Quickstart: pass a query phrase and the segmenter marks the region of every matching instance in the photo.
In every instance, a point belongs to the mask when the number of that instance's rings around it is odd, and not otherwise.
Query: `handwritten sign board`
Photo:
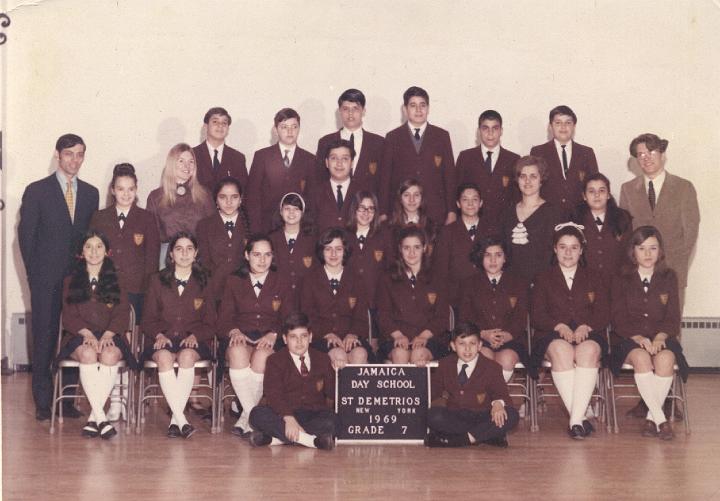
[[[337,372],[336,397],[336,410],[341,424],[337,437],[339,442],[385,441],[399,443],[422,442],[426,434],[426,420],[430,397],[430,367],[421,368],[411,365],[393,365],[369,364],[367,365],[349,365]]]

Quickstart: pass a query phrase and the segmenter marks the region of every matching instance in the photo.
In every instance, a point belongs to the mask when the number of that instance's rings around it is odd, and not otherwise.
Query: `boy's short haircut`
[[[298,113],[294,109],[290,108],[283,108],[277,112],[274,118],[274,124],[276,127],[282,122],[289,119],[295,118],[300,125],[300,117]]]
[[[308,317],[304,313],[298,312],[294,312],[287,316],[284,321],[281,327],[281,335],[286,335],[292,330],[299,328],[305,328],[309,330],[309,325],[310,325]]]
[[[480,339],[480,331],[478,327],[474,323],[470,322],[461,322],[456,325],[454,330],[452,331],[452,335],[451,340],[454,341],[459,338],[465,338],[471,336],[476,336]]]
[[[227,117],[228,121],[228,125],[231,125],[232,121],[231,117],[226,109],[219,107],[213,107],[208,110],[205,115],[203,121],[206,124],[208,124],[210,119],[213,115],[218,115]]]
[[[366,99],[364,95],[361,91],[357,89],[352,88],[346,90],[342,93],[338,99],[338,107],[342,106],[342,103],[346,101],[358,104],[364,109],[366,103]]]
[[[79,144],[84,147],[84,151],[86,150],[86,146],[82,138],[75,134],[69,134],[65,134],[59,137],[56,142],[55,149],[59,154],[63,149],[71,148]]]
[[[498,111],[492,110],[484,110],[480,115],[478,121],[478,127],[480,127],[483,121],[490,120],[496,120],[502,128],[502,118]]]
[[[412,86],[405,91],[403,95],[403,101],[405,106],[407,106],[409,102],[412,97],[420,97],[424,99],[427,105],[429,105],[429,96],[427,92],[422,88],[416,86]]]
[[[552,123],[556,115],[566,115],[571,117],[574,124],[577,124],[577,117],[571,108],[565,105],[559,105],[552,109],[549,114],[549,122]]]

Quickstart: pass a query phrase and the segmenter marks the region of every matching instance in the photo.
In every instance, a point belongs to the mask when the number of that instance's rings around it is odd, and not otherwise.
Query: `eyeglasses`
[[[375,213],[376,209],[375,207],[370,207],[361,205],[357,208],[357,212],[363,213],[366,214]]]
[[[646,158],[652,156],[654,157],[659,155],[661,153],[657,150],[650,150],[652,151],[638,152],[637,154],[637,158],[642,159],[642,158]]]

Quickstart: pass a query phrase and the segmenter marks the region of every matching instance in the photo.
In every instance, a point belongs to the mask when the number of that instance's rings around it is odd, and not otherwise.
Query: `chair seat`
[[[525,365],[523,363],[519,362],[514,365],[514,369],[525,369]]]
[[[209,368],[213,365],[211,360],[201,360],[194,363],[194,368]],[[155,361],[150,360],[144,362],[143,366],[144,368],[155,369],[159,366]],[[173,368],[178,368],[179,366],[177,362],[173,362]]]
[[[80,362],[72,359],[64,359],[57,364],[57,368],[76,368],[80,366]],[[113,367],[121,368],[125,368],[127,365],[125,360],[121,360]]]
[[[634,369],[632,365],[630,364],[625,363],[621,365],[621,370],[632,370]],[[673,366],[673,370],[676,371],[678,370],[678,366],[676,364]]]

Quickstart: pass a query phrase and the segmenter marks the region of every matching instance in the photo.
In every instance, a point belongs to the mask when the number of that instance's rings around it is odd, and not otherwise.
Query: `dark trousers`
[[[300,425],[308,434],[315,435],[335,435],[337,418],[334,412],[330,410],[310,410],[298,409],[292,413]],[[256,406],[251,412],[249,417],[250,423],[255,430],[263,432],[288,444],[292,442],[285,435],[285,423],[283,417],[274,412],[269,406]]]
[[[478,412],[462,409],[450,410],[445,407],[433,407],[428,410],[427,422],[430,429],[443,434],[464,434],[469,433],[479,442],[501,437],[517,425],[519,418],[517,410],[512,407],[506,407],[507,417],[505,424],[501,427],[497,427],[492,421],[490,411]]]
[[[55,356],[62,303],[62,281],[52,285],[42,284],[31,284],[32,351],[32,389],[34,401],[38,409],[50,409],[53,391],[51,365]],[[67,369],[63,375],[63,384],[77,384],[78,378],[77,369]]]

